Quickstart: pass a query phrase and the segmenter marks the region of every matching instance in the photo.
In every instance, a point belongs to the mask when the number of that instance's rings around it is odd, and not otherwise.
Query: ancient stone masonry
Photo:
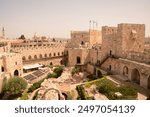
[[[74,44],[72,45],[67,47],[68,52],[68,65],[72,66],[75,65],[85,65],[87,71],[96,75],[104,70],[112,74],[119,74],[124,76],[128,78],[129,80],[134,82],[145,88],[149,88],[150,86],[149,78],[150,74],[149,72],[150,70],[150,53],[146,50],[148,50],[149,45],[145,45],[145,25],[143,24],[131,24],[123,23],[117,25],[119,26],[115,27],[102,26],[102,31],[89,31],[85,32],[75,31],[71,33],[71,39],[70,44]],[[82,35],[82,34],[87,35],[85,39]],[[86,42],[88,46],[83,46]],[[98,32],[96,33],[90,33],[92,32]],[[87,38],[89,37],[94,37],[92,38]],[[94,39],[94,43],[92,42]]]
[[[106,74],[115,74],[122,75],[128,79],[129,81],[134,82],[139,85],[145,88],[150,88],[150,46],[149,41],[145,41],[145,24],[135,24],[121,23],[115,27],[107,26],[103,26],[101,31],[99,30],[77,31],[71,31],[71,39],[67,40],[60,40],[53,38],[39,37],[38,38],[36,34],[33,39],[20,39],[22,38],[12,40],[1,37],[0,42],[0,63],[1,73],[0,77],[2,78],[17,75],[22,76],[24,73],[24,66],[29,65],[37,64],[40,66],[52,66],[64,64],[70,66],[74,66],[76,65],[82,67],[82,70],[86,71],[93,74],[98,75],[102,72]]]

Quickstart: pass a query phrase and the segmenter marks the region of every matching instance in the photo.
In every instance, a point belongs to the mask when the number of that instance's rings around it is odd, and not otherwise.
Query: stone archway
[[[97,77],[101,78],[102,76],[102,74],[100,70],[97,70]]]
[[[37,55],[34,55],[34,59],[37,59]]]
[[[51,61],[50,63],[51,67],[53,64]]]
[[[128,76],[128,68],[129,67],[125,66],[123,68],[123,74],[124,76]]]
[[[131,75],[131,80],[136,83],[139,84],[140,84],[140,73],[136,68],[132,70]]]
[[[24,62],[26,60],[25,56],[23,56],[22,59]]]
[[[60,65],[63,65],[63,60],[60,60]]]
[[[14,76],[19,76],[19,71],[17,70],[14,71]]]
[[[148,78],[147,84],[147,88],[150,89],[150,75]]]
[[[66,101],[68,99],[68,95],[67,94],[63,92],[62,94],[64,97]]]

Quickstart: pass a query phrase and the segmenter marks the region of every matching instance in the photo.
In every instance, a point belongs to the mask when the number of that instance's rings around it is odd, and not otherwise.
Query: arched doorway
[[[32,58],[30,54],[28,58],[30,61]]]
[[[94,68],[93,74],[96,75],[96,68]]]
[[[77,56],[76,61],[77,64],[80,64],[81,62],[81,60],[79,56]]]
[[[3,65],[1,68],[2,73],[3,72],[5,71]]]
[[[140,84],[140,73],[139,72],[136,68],[132,70],[131,76],[131,80],[136,83],[139,84]]]
[[[61,59],[60,64],[61,65],[63,65],[63,61]]]
[[[146,83],[148,83],[147,88],[150,89],[150,75],[148,78],[148,82]]]
[[[53,64],[51,61],[50,63],[51,67]]]
[[[26,60],[25,56],[23,56],[22,59],[24,62]]]
[[[101,78],[102,76],[102,74],[100,70],[97,70],[97,77]]]
[[[128,68],[129,67],[125,66],[123,68],[123,74],[124,76],[128,76]]]
[[[37,59],[37,55],[34,55],[34,59]]]
[[[81,45],[84,45],[84,41],[81,41]]]
[[[19,71],[17,70],[14,71],[14,76],[19,76]]]
[[[41,55],[40,53],[39,58],[42,59],[42,54]]]

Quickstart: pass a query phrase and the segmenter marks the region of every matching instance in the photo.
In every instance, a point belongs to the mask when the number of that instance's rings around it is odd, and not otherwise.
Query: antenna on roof
[[[2,36],[5,37],[5,30],[3,26],[2,31]]]
[[[89,22],[89,29],[91,29],[91,19]]]

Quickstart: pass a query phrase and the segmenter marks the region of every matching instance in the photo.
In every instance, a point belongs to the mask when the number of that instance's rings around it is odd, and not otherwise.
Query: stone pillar
[[[132,80],[132,71],[133,69],[132,68],[128,68],[128,78],[131,82]]]
[[[148,76],[145,74],[141,74],[140,79],[140,86],[146,89],[147,89],[148,85],[147,87],[148,83]]]

